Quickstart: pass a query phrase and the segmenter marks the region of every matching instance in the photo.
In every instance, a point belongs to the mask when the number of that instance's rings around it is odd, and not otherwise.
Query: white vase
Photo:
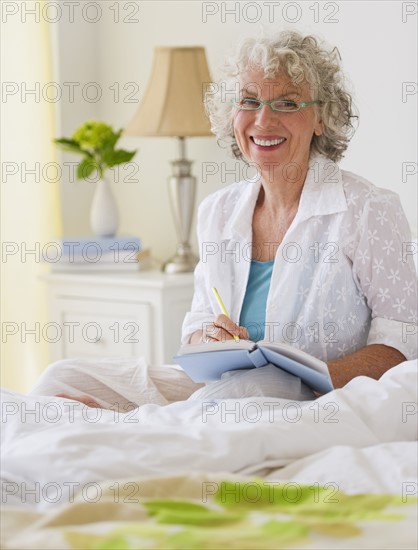
[[[95,236],[100,237],[114,237],[117,231],[119,220],[117,205],[108,181],[104,178],[97,181],[96,188],[91,207],[90,220],[92,230]]]

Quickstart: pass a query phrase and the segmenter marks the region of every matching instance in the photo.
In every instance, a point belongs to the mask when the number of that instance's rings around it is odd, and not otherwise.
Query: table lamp
[[[172,161],[172,174],[168,180],[170,199],[178,240],[177,253],[163,265],[163,271],[170,273],[192,272],[197,264],[198,258],[192,253],[189,241],[195,202],[196,178],[191,175],[191,162],[186,157],[185,137],[212,136],[209,120],[205,112],[203,102],[205,87],[211,82],[204,47],[156,47],[151,78],[143,100],[134,117],[126,127],[124,134],[128,136],[172,136],[178,138],[179,150],[179,159]]]

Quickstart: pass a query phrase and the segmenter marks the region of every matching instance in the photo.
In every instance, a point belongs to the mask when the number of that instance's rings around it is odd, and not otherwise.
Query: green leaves
[[[88,179],[95,171],[101,179],[108,168],[131,161],[137,151],[129,151],[122,149],[115,149],[116,144],[120,137],[123,130],[114,131],[112,127],[103,122],[91,120],[86,122],[76,130],[71,138],[62,138],[54,139],[54,142],[62,149],[69,152],[80,154],[84,157],[77,168],[77,179]]]
[[[81,153],[82,155],[82,150],[77,142],[71,139],[63,138],[59,138],[61,139],[54,139],[53,141],[60,146],[63,150],[67,151]]]
[[[103,160],[105,164],[109,167],[125,163],[130,161],[136,153],[136,151],[130,152],[122,149],[120,150],[110,150],[103,153]]]
[[[160,499],[143,503],[149,514],[155,518],[158,523],[206,526],[210,527],[232,523],[245,519],[245,513],[231,513],[227,515],[221,511],[220,512],[214,511],[203,505],[188,502],[181,500]]]
[[[100,170],[100,166],[98,164],[93,158],[89,156],[80,162],[77,168],[77,179],[88,179],[96,169],[99,174],[99,178],[102,175]]]
[[[152,548],[156,550],[212,550],[216,548],[234,550],[272,550],[309,547],[322,548],[377,548],[372,537],[386,540],[380,535],[381,529],[387,529],[388,521],[404,521],[395,533],[400,533],[403,527],[415,536],[414,514],[405,514],[404,507],[416,504],[416,498],[406,503],[397,495],[366,494],[348,495],[331,482],[322,487],[318,484],[304,485],[293,482],[270,482],[257,478],[240,481],[230,480],[218,481],[218,490],[203,502],[200,487],[191,485],[189,490],[185,489],[186,483],[176,486],[172,479],[162,480],[157,491],[150,489],[151,495],[143,494],[140,502],[132,507],[132,503],[121,502],[110,510],[108,501],[94,503],[93,522],[87,525],[84,516],[75,514],[70,518],[80,517],[79,523],[67,521],[70,513],[66,510],[61,528],[63,538],[70,547],[94,550],[132,550]],[[172,496],[163,499],[153,495],[168,493]]]

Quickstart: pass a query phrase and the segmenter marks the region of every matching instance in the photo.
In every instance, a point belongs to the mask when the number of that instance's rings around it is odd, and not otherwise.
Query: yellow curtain
[[[8,18],[2,23],[1,54],[3,93],[1,109],[2,161],[1,208],[1,231],[2,247],[1,270],[1,326],[2,330],[1,373],[1,383],[3,387],[22,392],[27,391],[49,361],[47,335],[45,339],[45,328],[48,322],[47,285],[39,277],[49,269],[42,261],[43,253],[48,242],[61,235],[61,223],[59,185],[55,149],[52,140],[55,132],[54,115],[54,103],[50,101],[48,83],[52,83],[51,56],[48,24],[41,19],[37,23],[34,17],[23,19],[17,15]],[[37,2],[24,2],[34,8]]]

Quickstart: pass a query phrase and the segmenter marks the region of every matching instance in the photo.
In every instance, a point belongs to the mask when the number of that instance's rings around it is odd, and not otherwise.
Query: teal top
[[[274,260],[266,262],[251,260],[250,271],[245,294],[240,316],[239,325],[247,328],[251,340],[255,342],[263,339],[265,331],[265,322],[266,306]]]

